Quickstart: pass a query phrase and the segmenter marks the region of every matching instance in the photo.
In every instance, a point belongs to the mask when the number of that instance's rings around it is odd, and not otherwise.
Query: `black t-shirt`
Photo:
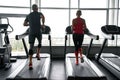
[[[36,33],[40,33],[41,31],[41,23],[40,22],[41,18],[40,20],[41,17],[39,16],[44,15],[40,12],[35,11],[33,12],[32,12],[29,14],[27,16],[25,20],[25,21],[29,22],[30,29],[29,30],[31,34],[34,33],[32,34]]]

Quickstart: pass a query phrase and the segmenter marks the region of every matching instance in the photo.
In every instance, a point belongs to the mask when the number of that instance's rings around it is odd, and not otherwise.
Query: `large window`
[[[82,10],[82,16],[81,17],[85,19],[86,23],[88,29],[90,29],[91,33],[98,35],[102,34],[101,33],[101,31],[100,30],[102,26],[106,24],[106,11],[104,10]],[[76,11],[78,10],[71,10],[71,25],[72,23],[72,19],[76,17]],[[96,30],[95,31],[95,29],[96,29]]]
[[[25,7],[29,7],[30,3],[30,0],[2,0],[4,1],[1,0],[0,3],[0,5],[7,6],[18,6]]]
[[[89,0],[91,1],[87,0],[80,0],[80,8],[107,8],[107,6],[108,0]]]
[[[27,28],[28,27],[23,27],[23,22],[25,18],[26,17],[21,15],[23,14],[27,14],[26,15],[31,11],[31,5],[35,3],[39,5],[40,10],[45,16],[45,25],[47,25],[51,28],[51,32],[52,46],[64,46],[64,42],[65,32],[66,27],[72,24],[72,19],[76,17],[76,11],[79,9],[77,8],[81,9],[82,13],[82,16],[80,16],[86,20],[86,24],[89,29],[91,32],[92,33],[100,36],[100,40],[96,41],[94,41],[94,44],[101,44],[103,40],[102,40],[103,38],[101,34],[101,30],[100,30],[103,25],[110,24],[120,25],[119,21],[120,19],[119,15],[120,15],[119,7],[120,2],[118,3],[119,0],[5,0],[0,2],[0,16],[4,15],[2,14],[8,14],[5,16],[8,16],[10,21],[10,23],[13,27],[14,28],[14,32],[10,34],[10,38],[13,39],[13,42],[17,41],[14,39],[16,34],[20,34],[26,30]],[[120,36],[116,36],[116,40],[113,41],[108,43],[109,44],[113,46],[114,45],[120,45],[119,40]],[[43,46],[48,46],[47,37],[48,36],[44,36],[43,39]],[[90,38],[87,36],[86,35],[83,43],[85,44],[89,44]],[[72,46],[73,45],[72,36],[70,36],[70,37],[67,44],[68,45]],[[19,14],[23,17],[17,17],[13,14]],[[12,13],[14,17],[9,17]],[[14,45],[13,43],[12,45]]]
[[[78,8],[79,7],[78,2],[78,0],[69,0],[71,4],[70,5],[71,8]]]
[[[69,0],[41,0],[41,7],[45,7],[50,8],[48,7],[55,8],[68,8],[69,6],[68,7],[69,3]]]
[[[0,13],[15,14],[25,14],[31,11],[29,10],[31,9],[25,8],[0,8]]]
[[[86,25],[87,27],[90,31],[92,33],[95,35],[99,35],[100,37],[101,38],[102,38],[101,31],[101,27],[106,24],[106,11],[104,10],[82,10],[82,16],[80,16],[86,20]],[[78,10],[71,10],[71,21],[70,19],[72,25],[72,19],[76,17],[76,11]],[[85,44],[89,44],[90,42],[90,38],[89,37],[85,35],[85,38],[83,43]],[[94,44],[99,44],[103,41],[100,40],[98,41],[94,41]],[[72,43],[72,38],[71,37],[71,41]],[[70,44],[72,45],[74,44]]]
[[[28,8],[30,5],[30,0],[3,0],[5,1],[0,1],[0,13],[5,13],[9,14],[8,13],[16,14],[20,14],[23,13],[21,14],[27,13],[31,10]]]
[[[118,20],[118,25],[120,28],[120,11],[119,9]],[[118,38],[117,41],[117,45],[120,46],[120,35],[116,37]],[[119,4],[120,4],[120,3],[119,2]]]
[[[46,22],[45,20],[45,25],[48,25],[51,29],[52,43],[53,46],[63,46],[64,44],[65,29],[68,25],[68,10],[66,10],[62,9],[64,10],[59,9],[61,10],[56,9],[52,10],[54,9],[46,10],[48,9],[42,9],[42,11],[45,16]]]

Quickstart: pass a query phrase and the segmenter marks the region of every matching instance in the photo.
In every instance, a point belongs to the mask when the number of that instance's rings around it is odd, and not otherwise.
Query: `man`
[[[33,4],[32,7],[33,12],[32,12],[27,15],[25,20],[24,21],[23,25],[25,26],[29,26],[29,42],[30,46],[29,51],[29,68],[30,70],[33,69],[32,64],[32,60],[33,50],[35,39],[36,37],[37,39],[39,43],[38,42],[37,52],[36,56],[39,61],[40,59],[40,54],[39,56],[41,46],[42,34],[42,30],[41,32],[42,29],[40,28],[44,27],[45,19],[44,15],[40,12],[38,12],[38,6],[35,4]],[[41,24],[42,22],[42,26]]]

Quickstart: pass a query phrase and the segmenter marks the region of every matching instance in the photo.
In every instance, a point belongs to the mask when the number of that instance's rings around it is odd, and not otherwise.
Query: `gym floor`
[[[64,60],[60,59],[59,60],[53,59],[51,63],[50,73],[49,78],[49,80],[66,80],[65,69],[65,65]],[[0,69],[0,80],[5,80],[7,76],[9,76],[22,62],[26,59],[18,59],[17,62],[13,63],[12,62],[12,67],[8,70]],[[101,65],[97,63],[97,62],[93,60],[92,62],[105,74],[108,80],[119,80],[107,70]]]
[[[0,69],[0,80],[4,80],[15,70],[16,70],[19,65],[21,65],[22,62],[26,60],[24,59],[17,59],[17,60],[14,64],[13,62],[11,68],[7,70],[3,69]]]

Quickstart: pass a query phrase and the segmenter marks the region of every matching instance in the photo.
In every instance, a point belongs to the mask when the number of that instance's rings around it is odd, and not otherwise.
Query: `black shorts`
[[[36,37],[39,43],[40,45],[41,43],[42,37],[42,33],[35,33],[37,34],[33,33],[35,34],[29,34],[29,42],[30,44],[34,44]]]

